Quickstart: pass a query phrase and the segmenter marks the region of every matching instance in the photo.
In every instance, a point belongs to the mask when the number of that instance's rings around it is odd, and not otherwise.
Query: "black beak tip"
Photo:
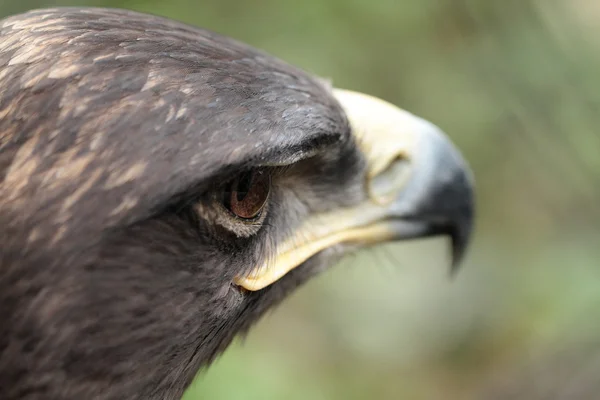
[[[467,252],[469,246],[473,222],[473,215],[472,208],[469,209],[454,225],[449,228],[448,233],[450,237],[451,257],[452,257],[451,262],[450,272],[451,278],[455,276],[460,268]]]
[[[450,275],[453,279],[457,275],[465,255],[466,251],[466,244],[461,242],[457,237],[453,236],[451,238],[451,248],[452,256],[450,268]]]

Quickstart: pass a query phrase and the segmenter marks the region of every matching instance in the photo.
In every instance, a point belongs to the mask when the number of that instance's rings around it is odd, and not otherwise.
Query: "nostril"
[[[410,161],[403,155],[398,155],[390,161],[388,165],[384,167],[382,171],[372,177],[368,177],[367,186],[369,197],[375,203],[382,206],[388,205],[396,199],[399,193],[405,185],[409,176],[410,168]]]

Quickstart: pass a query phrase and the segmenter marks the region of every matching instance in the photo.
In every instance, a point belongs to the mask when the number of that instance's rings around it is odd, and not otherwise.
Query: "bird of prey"
[[[214,33],[160,17],[122,10],[93,8],[60,8],[32,11],[0,20],[0,398],[4,400],[127,400],[178,399],[200,368],[208,366],[236,335],[246,332],[266,311],[346,252],[387,241],[447,234],[451,239],[454,263],[458,264],[469,240],[474,212],[472,174],[460,153],[436,126],[375,97],[340,89],[251,47]]]

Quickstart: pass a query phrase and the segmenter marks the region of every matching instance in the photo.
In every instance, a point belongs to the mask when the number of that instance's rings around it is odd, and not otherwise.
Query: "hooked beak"
[[[456,270],[466,251],[473,224],[474,210],[473,177],[469,168],[459,152],[438,127],[426,121],[377,98],[351,91],[335,89],[334,94],[346,113],[355,139],[367,162],[367,170],[365,186],[366,200],[355,206],[312,216],[299,227],[296,234],[278,247],[275,259],[254,269],[249,275],[236,278],[236,284],[254,292],[270,285],[317,253],[337,244],[367,245],[389,241],[414,239],[442,235],[450,236],[452,252],[452,271]]]

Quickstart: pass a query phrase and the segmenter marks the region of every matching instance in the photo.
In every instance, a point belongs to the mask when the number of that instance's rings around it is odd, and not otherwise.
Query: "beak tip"
[[[451,278],[455,278],[458,274],[458,270],[459,271],[462,264],[463,258],[463,254],[453,253],[452,255],[452,259],[449,273]]]
[[[450,273],[453,278],[456,275],[465,258],[469,246],[472,228],[472,216],[465,219],[451,230],[450,234],[451,244],[450,242],[451,252],[451,260]]]

